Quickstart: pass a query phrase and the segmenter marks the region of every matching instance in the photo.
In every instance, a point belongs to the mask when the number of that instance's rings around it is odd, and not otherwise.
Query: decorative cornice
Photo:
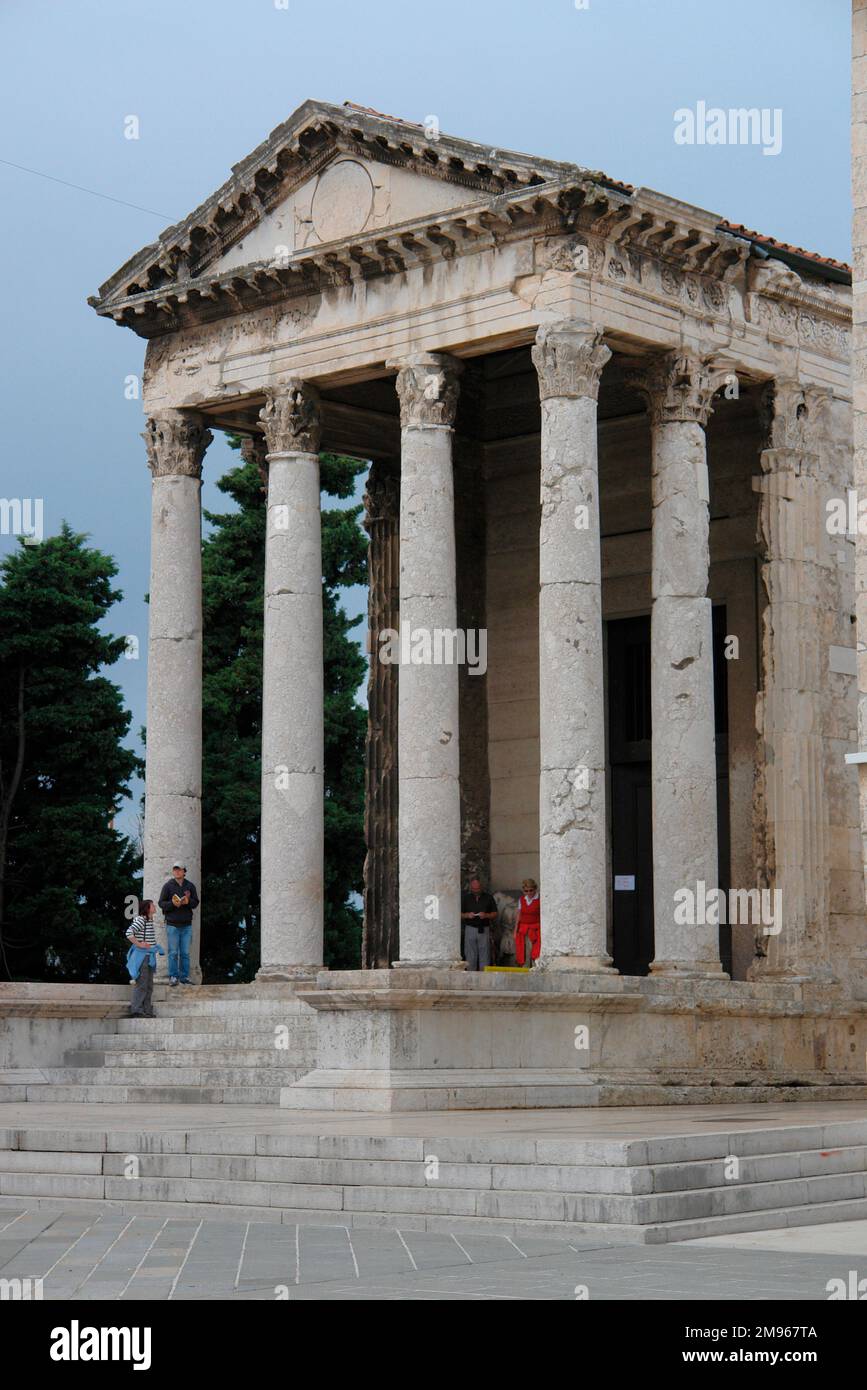
[[[462,369],[461,363],[445,354],[421,353],[387,365],[397,366],[396,390],[399,398],[402,428],[451,427],[454,423],[459,391],[458,378]]]
[[[629,383],[645,398],[652,425],[680,422],[691,422],[706,425],[712,410],[712,401],[716,392],[734,376],[734,367],[719,360],[689,352],[670,352],[655,359],[642,371],[630,376]]]
[[[499,246],[513,240],[559,232],[571,225],[576,205],[587,203],[594,216],[623,199],[596,186],[591,180],[568,178],[522,188],[444,211],[433,211],[423,216],[328,243],[303,248],[283,259],[254,262],[209,273],[192,273],[188,263],[179,264],[177,274],[156,287],[143,288],[137,280],[88,300],[97,312],[149,339],[191,325],[219,319],[383,275],[402,274],[414,268]]]
[[[148,466],[154,478],[168,476],[185,476],[201,479],[203,457],[214,436],[197,415],[188,411],[171,410],[149,418],[142,436],[146,445]]]
[[[613,354],[604,343],[602,330],[591,324],[576,320],[564,320],[559,322],[541,325],[531,355],[538,376],[540,399],[544,401],[556,397],[578,398],[583,396],[597,401],[602,370]]]
[[[266,388],[266,404],[260,412],[269,457],[285,453],[303,453],[318,454],[321,435],[320,400],[318,391],[310,384],[298,378],[292,378],[278,386]]]

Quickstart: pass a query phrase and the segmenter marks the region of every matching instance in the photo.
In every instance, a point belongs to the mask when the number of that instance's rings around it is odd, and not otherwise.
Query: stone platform
[[[40,1208],[118,1213],[190,1220],[221,1218],[261,1223],[400,1229],[410,1231],[602,1238],[607,1243],[659,1244],[726,1234],[867,1219],[867,1105],[847,1103],[592,1110],[383,1115],[289,1112],[274,1106],[65,1104],[0,1104],[0,1211]]]
[[[519,973],[470,973],[460,970],[404,969],[320,973],[314,984],[298,987],[298,999],[318,1013],[316,1067],[282,1091],[281,1104],[291,1108],[383,1111],[682,1104],[727,1101],[829,1100],[841,1095],[867,1100],[867,1002],[848,999],[839,988],[799,980],[753,983],[671,976],[631,977],[550,969]]]

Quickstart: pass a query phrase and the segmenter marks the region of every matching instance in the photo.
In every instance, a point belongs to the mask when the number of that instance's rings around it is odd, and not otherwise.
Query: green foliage
[[[125,639],[107,635],[98,627],[121,594],[110,585],[118,569],[111,558],[90,547],[64,523],[59,535],[14,551],[0,566],[0,977],[43,980],[124,980],[125,898],[141,891],[137,851],[112,825],[141,761],[121,744],[131,724],[119,688],[98,672],[120,659]]]
[[[204,653],[203,880],[206,920],[202,938],[203,969],[208,980],[243,980],[252,978],[259,964],[259,917],[262,648],[265,541],[265,495],[259,470],[252,461],[228,470],[217,486],[238,505],[237,512],[205,515],[213,529],[203,548]],[[354,700],[367,663],[349,634],[359,620],[348,620],[339,602],[339,588],[366,581],[366,540],[358,524],[359,507],[322,511],[325,705],[325,958],[330,967],[356,967],[360,961],[361,914],[348,899],[362,887],[365,713]],[[320,458],[322,491],[339,498],[350,497],[364,462],[327,453]]]

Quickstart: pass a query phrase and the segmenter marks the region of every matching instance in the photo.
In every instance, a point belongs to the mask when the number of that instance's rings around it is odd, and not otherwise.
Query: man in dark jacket
[[[164,885],[159,897],[159,906],[165,917],[169,958],[168,967],[171,985],[192,983],[189,978],[189,948],[192,931],[192,913],[200,903],[195,885],[186,878],[186,867],[177,861],[172,867],[172,878]]]
[[[469,891],[462,894],[461,916],[464,927],[464,954],[467,970],[480,971],[491,963],[491,928],[498,915],[496,902],[493,896],[484,890],[478,877],[473,877],[469,884]]]

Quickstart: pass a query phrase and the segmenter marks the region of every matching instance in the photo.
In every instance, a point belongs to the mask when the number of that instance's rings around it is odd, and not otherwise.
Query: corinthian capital
[[[602,371],[612,354],[603,341],[602,331],[593,325],[575,320],[565,320],[560,322],[541,325],[531,355],[539,380],[540,400],[559,397],[597,399]]]
[[[712,411],[712,401],[715,393],[735,375],[732,366],[711,358],[688,352],[669,352],[656,359],[642,372],[630,377],[630,382],[646,400],[652,424],[656,425],[674,422],[694,422],[705,426]]]
[[[307,453],[318,454],[321,435],[320,404],[319,394],[312,385],[297,378],[266,388],[266,403],[259,416],[263,427],[269,455],[285,453]]]
[[[817,452],[828,429],[828,415],[832,394],[828,389],[812,385],[806,386],[794,379],[777,378],[767,383],[761,394],[759,408],[766,439],[765,448],[776,451],[787,451],[800,457]]]
[[[213,437],[196,413],[177,410],[171,410],[148,419],[142,436],[146,445],[148,466],[154,477],[176,475],[201,479],[203,457]]]
[[[401,422],[402,428],[414,428],[434,426],[452,426],[455,418],[459,391],[458,378],[462,369],[461,363],[445,354],[424,353],[411,356],[395,364],[398,368],[396,388],[400,403]]]

